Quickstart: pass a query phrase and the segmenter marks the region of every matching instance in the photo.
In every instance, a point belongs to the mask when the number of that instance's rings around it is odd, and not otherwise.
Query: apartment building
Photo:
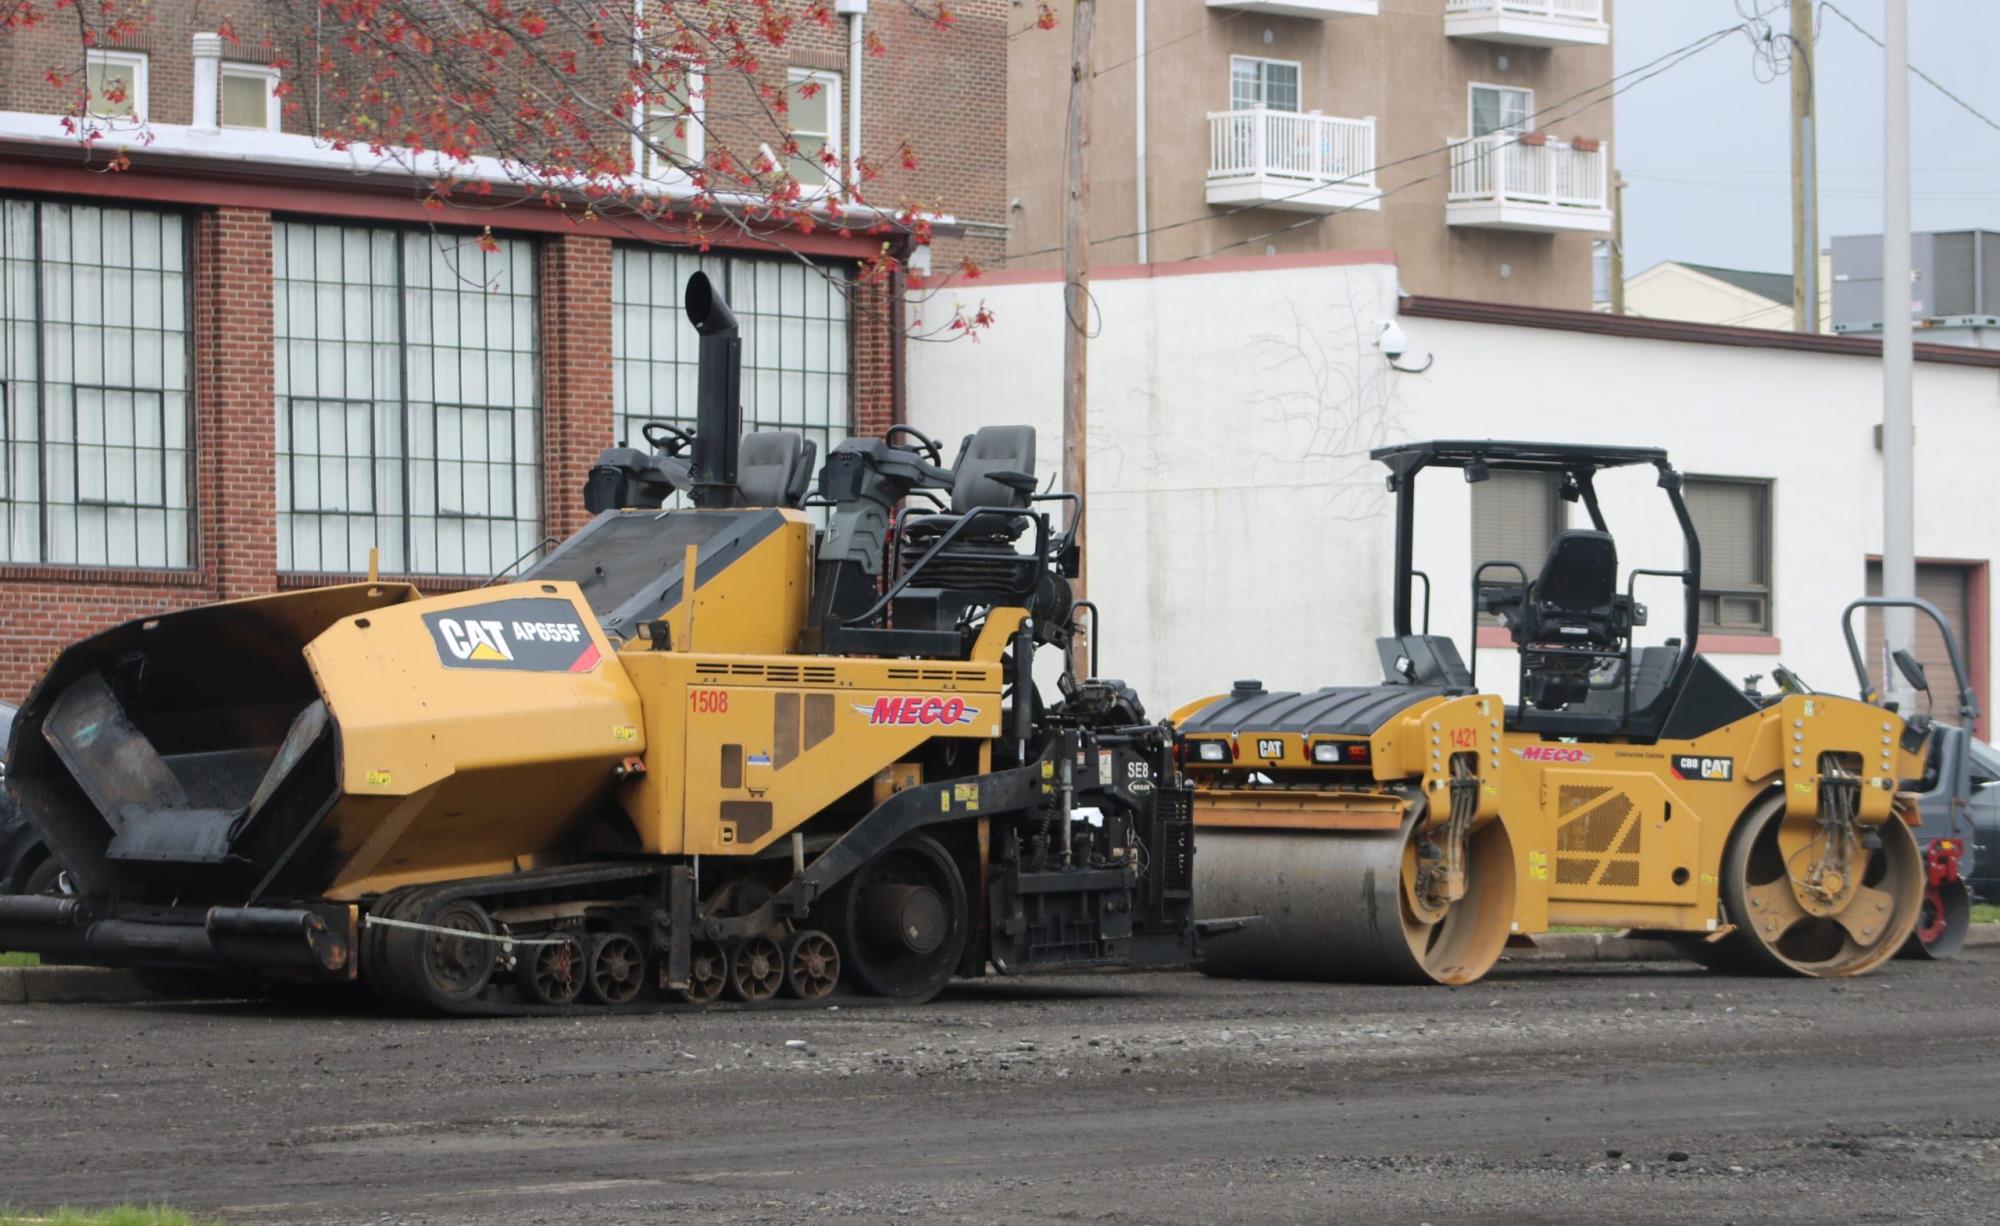
[[[0,65],[0,591],[0,698],[17,700],[61,645],[110,624],[176,607],[358,577],[376,556],[382,572],[438,591],[475,586],[582,522],[581,487],[597,451],[649,420],[692,417],[695,339],[679,312],[681,285],[699,267],[721,283],[745,326],[745,414],[753,427],[800,429],[821,446],[898,420],[903,354],[897,293],[855,281],[862,260],[911,244],[853,212],[851,226],[696,228],[685,207],[669,217],[553,208],[484,163],[460,169],[465,188],[439,202],[407,151],[386,157],[319,138],[340,83],[316,75],[277,15],[315,5],[249,5],[226,36],[198,0],[154,0],[137,30],[87,52],[64,21],[6,34]],[[884,171],[867,192],[887,212],[915,204],[991,220],[1004,209],[1002,168],[989,156],[1004,121],[1006,0],[961,0],[947,30],[900,4],[841,0],[832,23],[802,22],[780,46],[761,48],[758,79],[788,96],[807,191],[838,188],[813,153],[859,151]],[[645,117],[679,155],[700,161],[703,141],[768,117],[769,98],[716,68],[680,108]],[[74,105],[48,74],[80,64],[106,135],[86,151],[63,116]],[[688,177],[638,150],[630,178],[638,195],[686,201]],[[940,260],[997,253],[997,242],[940,225]]]
[[[1413,293],[1583,309],[1591,306],[1591,243],[1612,233],[1612,106],[1601,89],[1611,78],[1612,0],[1125,0],[1097,6],[1089,161],[1094,262],[1128,263],[1385,248],[1394,250],[1405,289]],[[1064,230],[1064,138],[1069,76],[1070,30],[1063,26],[1013,38],[1009,58],[1009,267],[1032,268],[1059,262]]]

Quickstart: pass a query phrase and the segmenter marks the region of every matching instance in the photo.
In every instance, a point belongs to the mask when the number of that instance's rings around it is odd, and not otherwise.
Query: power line
[[[1553,117],[1550,123],[1581,113],[1681,64],[1718,44],[1730,34],[1742,31],[1754,35],[1753,22],[1746,22],[1717,31],[1623,74],[1644,73],[1607,94],[1567,113]],[[1415,186],[1439,178],[1453,169],[1454,165],[1448,162],[1443,168],[1378,193],[1364,200],[1332,210],[1325,214],[1313,214],[1287,225],[1239,240],[1184,259],[1194,260],[1277,236],[1369,203],[1374,203]],[[1519,142],[1523,134],[1516,134],[1511,140],[1495,144],[1487,157]],[[1565,102],[1605,87],[1600,86],[1570,96]]]
[[[2000,122],[1980,111],[1970,103],[1915,65],[1910,64],[1910,73],[1930,85],[1945,97],[1988,126],[2000,132]],[[1821,8],[1838,16],[1859,34],[1880,48],[1886,49],[1882,40],[1864,27],[1829,0],[1822,0]]]

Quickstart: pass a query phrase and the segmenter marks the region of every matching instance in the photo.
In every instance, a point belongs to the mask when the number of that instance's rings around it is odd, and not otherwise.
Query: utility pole
[[[1907,598],[1915,596],[1914,506],[1909,148],[1908,0],[1887,0],[1885,39],[1885,160],[1882,276],[1883,296],[1883,595]],[[1896,649],[1914,649],[1914,610],[1890,607],[1884,609],[1883,692],[1896,698],[1902,711],[1911,711],[1915,696],[1888,657]]]
[[[1627,184],[1620,173],[1614,176],[1614,229],[1609,254],[1609,276],[1610,314],[1621,317],[1626,314],[1625,267],[1623,248],[1623,193]]]
[[[1064,349],[1063,485],[1065,490],[1083,497],[1086,491],[1087,416],[1087,334],[1092,320],[1089,293],[1089,184],[1087,164],[1092,67],[1091,54],[1095,0],[1076,0],[1072,28],[1071,82],[1066,136],[1067,190],[1064,258],[1066,327]],[[1087,555],[1084,550],[1083,516],[1073,511],[1080,570],[1072,585],[1076,599],[1086,599]],[[1088,647],[1079,635],[1071,648],[1072,666],[1089,661]],[[1097,629],[1093,619],[1090,634]]]
[[[1813,334],[1819,330],[1819,314],[1815,100],[1815,68],[1813,34],[1813,0],[1791,0],[1791,67],[1790,72],[1792,213],[1794,286],[1794,331]]]

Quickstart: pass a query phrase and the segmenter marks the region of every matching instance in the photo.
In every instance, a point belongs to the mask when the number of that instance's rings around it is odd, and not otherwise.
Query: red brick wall
[[[196,490],[202,567],[221,598],[238,598],[268,591],[277,566],[273,341],[272,218],[268,212],[226,208],[200,214],[195,223],[194,278],[196,458]]]
[[[542,374],[544,414],[544,522],[550,535],[567,536],[590,518],[582,503],[582,485],[599,452],[611,444],[614,427],[613,345],[611,303],[612,245],[607,238],[568,235],[545,241],[541,253]]]

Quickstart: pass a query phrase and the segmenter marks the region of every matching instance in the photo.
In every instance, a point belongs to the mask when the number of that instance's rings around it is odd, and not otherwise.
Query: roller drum
[[[1424,923],[1404,893],[1414,874],[1416,852],[1411,821],[1393,832],[1208,828],[1199,832],[1194,898],[1201,917],[1260,915],[1263,921],[1204,941],[1201,969],[1210,976],[1330,981],[1464,984],[1480,979],[1498,958],[1511,928],[1515,894],[1514,852],[1503,824],[1495,819],[1472,831],[1467,838],[1467,892],[1434,923]]]

